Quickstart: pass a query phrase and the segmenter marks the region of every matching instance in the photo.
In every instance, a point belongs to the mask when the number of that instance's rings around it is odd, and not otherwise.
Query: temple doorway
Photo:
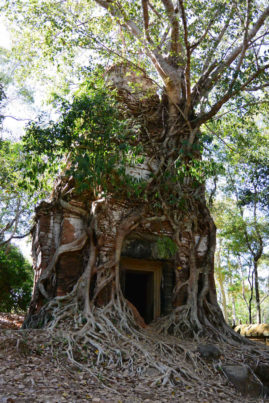
[[[160,316],[160,305],[161,299],[160,294],[162,270],[161,262],[141,259],[127,258],[123,257],[120,262],[121,272],[121,284],[124,296],[135,306],[139,313],[143,318],[146,324],[150,323],[153,320]]]

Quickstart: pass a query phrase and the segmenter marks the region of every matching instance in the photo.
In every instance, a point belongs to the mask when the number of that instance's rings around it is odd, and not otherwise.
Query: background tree
[[[228,189],[234,192],[241,217],[245,221],[244,237],[248,250],[252,260],[255,294],[257,318],[257,322],[261,324],[261,316],[258,268],[259,262],[265,252],[268,241],[268,203],[267,199],[269,182],[268,181],[269,163],[267,150],[268,146],[268,135],[267,120],[258,115],[255,121],[243,120],[244,125],[244,129],[240,129],[244,137],[244,141],[240,140],[240,136],[237,137],[238,145],[242,150],[244,157],[244,162],[240,161],[234,171],[235,164],[231,161],[229,170],[228,183]]]
[[[2,122],[4,123],[1,132],[1,136],[9,139],[13,141],[18,140],[18,133],[11,132],[7,125],[7,121],[11,121],[15,122],[19,129],[20,128],[22,133],[25,123],[30,121],[29,117],[31,112],[32,117],[36,115],[33,107],[30,111],[30,106],[33,106],[34,99],[33,98],[33,93],[31,87],[26,79],[22,80],[17,80],[16,72],[19,68],[20,64],[19,60],[16,59],[16,55],[9,49],[0,47],[0,81],[4,96],[0,105],[1,110],[0,114]]]
[[[0,311],[5,312],[19,312],[26,311],[31,298],[33,282],[33,272],[30,264],[23,256],[19,249],[13,245],[6,246],[1,246],[0,251]]]
[[[217,224],[220,229],[219,235],[226,243],[226,247],[234,257],[243,276],[243,266],[248,265],[248,273],[247,277],[250,289],[249,312],[249,320],[250,324],[254,319],[252,315],[252,299],[255,299],[256,307],[257,323],[261,322],[260,298],[258,269],[259,261],[265,256],[266,246],[268,242],[268,214],[267,203],[268,181],[268,158],[267,154],[268,142],[268,136],[266,108],[262,116],[254,104],[250,113],[246,116],[239,108],[234,114],[230,114],[229,119],[224,118],[221,122],[211,123],[210,134],[223,133],[224,143],[218,145],[218,158],[226,168],[227,175],[219,190],[223,192],[215,206],[215,213]],[[233,201],[224,200],[228,197],[233,198]]]
[[[30,218],[33,212],[34,204],[37,200],[36,196],[27,189],[27,181],[24,177],[25,171],[22,167],[22,162],[24,159],[22,152],[22,146],[18,143],[13,143],[7,140],[0,140],[0,205],[1,209],[0,218],[0,246],[10,243],[14,239],[20,239],[25,237],[30,234],[32,223]]]
[[[26,116],[19,116],[17,107],[23,105],[23,113],[27,113],[29,105],[33,103],[33,96],[25,80],[24,84],[16,82],[15,78],[16,69],[19,64],[10,50],[5,48],[0,48],[0,80],[1,86],[0,101],[0,119],[1,123],[0,140],[0,207],[1,211],[0,216],[0,246],[10,243],[13,239],[26,237],[30,233],[30,229],[32,224],[30,218],[33,212],[34,206],[37,200],[37,193],[29,187],[29,182],[25,177],[25,172],[28,171],[30,166],[23,168],[22,164],[24,157],[21,144],[18,140],[16,141],[17,134],[12,133],[7,129],[6,120],[11,119],[20,125],[30,121]]]

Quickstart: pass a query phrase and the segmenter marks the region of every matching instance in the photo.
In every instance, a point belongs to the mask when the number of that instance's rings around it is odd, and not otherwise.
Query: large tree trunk
[[[143,325],[143,321],[136,309],[123,295],[121,283],[121,259],[123,244],[130,238],[135,239],[150,240],[152,245],[162,241],[166,236],[175,244],[175,253],[170,262],[174,271],[174,286],[166,297],[172,301],[170,313],[155,319],[155,328],[159,333],[186,334],[190,335],[208,333],[222,337],[230,333],[217,302],[214,278],[214,256],[216,237],[216,230],[205,200],[205,186],[190,174],[192,161],[201,161],[199,146],[199,127],[191,127],[190,122],[194,115],[190,108],[187,117],[183,114],[184,105],[175,105],[175,96],[166,93],[161,102],[154,92],[154,86],[148,78],[141,77],[143,92],[142,96],[130,91],[129,82],[124,81],[127,66],[117,66],[109,71],[110,82],[118,88],[120,98],[129,109],[132,116],[142,116],[144,122],[139,141],[143,144],[145,163],[133,169],[135,175],[142,177],[147,183],[145,194],[146,202],[141,199],[131,200],[122,189],[123,197],[115,196],[112,191],[110,196],[93,198],[92,190],[76,197],[74,182],[61,179],[55,189],[53,201],[49,203],[42,202],[37,211],[36,224],[33,235],[33,247],[35,275],[35,288],[29,312],[24,326],[33,326],[50,321],[54,323],[67,313],[58,314],[59,305],[72,304],[84,315],[89,315],[98,307],[109,307],[109,311],[117,311],[118,319],[122,318],[123,312],[133,325]],[[43,307],[46,301],[50,309]],[[153,259],[149,254],[146,259]]]
[[[258,264],[256,260],[254,260],[254,273],[255,291],[256,309],[256,320],[258,324],[261,324],[261,311],[260,296],[259,287],[258,268]]]

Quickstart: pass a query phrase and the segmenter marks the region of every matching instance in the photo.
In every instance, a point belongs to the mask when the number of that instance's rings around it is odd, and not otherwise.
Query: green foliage
[[[218,230],[218,251],[221,255],[220,262],[216,267],[216,276],[218,283],[222,282],[227,296],[227,309],[231,319],[235,314],[237,319],[247,323],[250,319],[250,314],[253,314],[251,320],[255,322],[256,308],[256,298],[254,265],[258,264],[258,269],[260,273],[260,264],[264,259],[269,242],[268,219],[268,169],[269,165],[268,154],[269,140],[268,133],[268,105],[264,103],[252,105],[248,96],[241,97],[241,104],[237,104],[236,110],[218,120],[212,122],[206,126],[206,146],[210,151],[213,158],[222,163],[225,175],[220,176],[217,196],[212,210]],[[267,301],[262,284],[265,268],[258,276],[258,287],[263,310]]]
[[[24,141],[26,158],[21,167],[24,171],[24,179],[19,183],[28,193],[43,188],[50,190],[53,178],[68,167],[64,175],[72,175],[80,192],[92,189],[100,195],[112,190],[115,196],[119,191],[121,197],[142,197],[147,200],[146,183],[126,174],[126,168],[143,162],[144,149],[139,145],[138,128],[126,118],[123,110],[119,108],[113,93],[108,94],[99,75],[87,81],[76,94],[70,103],[54,94],[68,94],[89,75],[93,66],[100,63],[104,66],[111,65],[127,60],[134,70],[141,68],[169,92],[173,86],[183,95],[178,105],[178,116],[187,120],[184,130],[189,126],[194,129],[199,117],[207,115],[203,122],[216,115],[222,105],[224,116],[218,116],[199,132],[195,133],[193,143],[184,135],[180,145],[175,146],[173,161],[158,173],[157,184],[149,195],[154,207],[161,209],[163,199],[168,206],[188,211],[188,198],[184,185],[188,183],[192,198],[199,197],[199,188],[209,178],[214,177],[213,191],[217,176],[222,176],[225,183],[221,190],[225,200],[222,206],[216,206],[215,216],[220,229],[219,236],[223,241],[222,274],[229,279],[228,292],[232,295],[240,292],[237,257],[244,259],[242,276],[247,280],[251,271],[251,250],[258,253],[262,240],[268,239],[267,222],[262,215],[268,206],[268,176],[269,170],[268,151],[268,110],[265,106],[268,101],[263,90],[267,86],[268,51],[264,45],[268,27],[265,15],[255,37],[248,40],[255,24],[267,5],[264,1],[191,0],[184,3],[187,31],[184,32],[183,13],[175,7],[171,12],[164,7],[169,3],[156,0],[147,3],[149,19],[147,28],[143,16],[141,0],[123,2],[83,0],[76,1],[68,0],[54,2],[50,0],[9,0],[3,2],[17,39],[15,54],[20,63],[17,70],[22,78],[31,73],[53,86],[54,98],[60,117],[58,123],[47,123],[45,118],[29,126]],[[185,85],[189,77],[192,89],[191,112],[187,117]],[[164,122],[168,129],[179,124],[175,121]],[[174,51],[173,43],[178,30],[178,50]],[[107,4],[107,9],[100,7],[97,3]],[[236,48],[244,42],[236,57]],[[234,274],[232,280],[228,276],[232,270]],[[163,245],[163,253],[170,245]],[[171,133],[167,129],[166,140]],[[179,20],[179,29],[174,28]]]
[[[33,281],[33,272],[30,264],[23,256],[17,247],[10,245],[9,246],[0,248],[0,310],[7,312],[15,311],[16,312],[25,311],[30,301]]]
[[[255,322],[256,306],[255,299],[254,278],[254,264],[257,263],[260,271],[260,264],[263,263],[263,276],[259,275],[258,277],[260,293],[260,300],[265,302],[261,305],[263,310],[267,299],[263,299],[265,292],[262,283],[264,273],[268,268],[266,249],[269,242],[268,219],[263,215],[256,216],[254,211],[249,207],[244,211],[235,201],[227,199],[222,199],[214,204],[213,212],[216,224],[218,228],[218,241],[217,256],[220,256],[216,268],[216,276],[218,283],[222,282],[227,294],[229,302],[227,306],[231,322],[232,324],[232,316],[236,315],[237,321],[240,320],[244,323],[249,323],[251,312],[252,314],[251,322]]]
[[[131,120],[124,116],[124,111],[118,107],[114,91],[108,92],[100,75],[96,74],[83,84],[71,103],[61,98],[57,98],[55,102],[58,106],[60,117],[57,123],[51,122],[47,124],[43,121],[30,124],[23,139],[25,158],[25,176],[29,181],[30,189],[40,189],[62,169],[67,166],[66,175],[73,176],[76,182],[76,191],[81,192],[91,189],[97,192],[105,192],[112,189],[116,192],[119,185],[123,185],[130,196],[134,194],[138,196],[142,193],[145,186],[143,182],[132,177],[126,173],[125,168],[141,162],[141,154],[143,150],[141,145],[134,145],[139,127]]]
[[[97,64],[112,65],[127,60],[134,71],[142,68],[161,85],[170,81],[166,76],[166,67],[170,64],[169,70],[177,66],[178,70],[173,76],[179,77],[187,68],[186,49],[178,54],[173,51],[173,30],[171,24],[171,16],[164,3],[157,0],[151,1],[149,9],[149,22],[146,36],[141,1],[123,2],[101,2],[88,0],[53,2],[49,0],[14,0],[3,2],[3,7],[10,20],[17,39],[15,52],[22,61],[22,68],[45,79],[53,70],[57,78],[52,80],[55,93],[67,93],[72,87],[76,87],[76,81],[88,75],[90,68]],[[240,69],[236,69],[238,59],[229,64],[222,63],[232,49],[243,40],[245,29],[242,24],[242,16],[248,15],[249,30],[266,7],[259,1],[231,3],[226,0],[202,1],[192,0],[184,3],[190,58],[190,84],[199,92],[199,85],[212,79],[214,84],[206,93],[200,104],[194,107],[192,119],[210,110],[213,103],[218,103],[227,92],[233,92],[236,97],[250,76],[254,73],[253,85],[262,85],[266,83],[265,73],[255,75],[256,67],[265,64],[268,57],[267,51],[259,44],[267,28],[262,25],[254,44],[261,51],[254,54],[252,46],[236,57],[241,58],[239,65]],[[77,139],[77,147],[85,147],[85,152],[74,157],[77,168],[74,173],[81,184],[82,190],[87,188],[89,183],[99,185],[105,190],[104,182],[108,172],[114,172],[119,160],[112,145],[114,140],[102,133],[90,145]],[[50,175],[59,172],[67,147],[59,134],[60,128],[52,123],[46,126],[47,131],[52,133],[45,133],[44,122],[40,122],[29,130],[28,134],[35,133],[40,142],[41,153],[38,158],[30,153],[28,168],[32,184],[36,187],[47,182]],[[185,138],[178,150],[179,155],[169,181],[183,183],[186,176],[190,177],[194,186],[198,187],[209,177],[215,176],[223,170],[222,161],[195,158],[207,145],[206,136],[199,134],[200,144],[195,142],[189,147],[189,141]],[[75,137],[78,130],[87,131],[86,126],[90,123],[93,130],[99,130],[98,124],[91,122],[87,112],[84,117],[85,127],[73,116],[76,125],[68,125]],[[144,183],[125,177],[123,183],[131,186],[131,192],[127,190],[127,194],[141,195],[146,187]],[[180,12],[175,5],[176,18],[179,22],[179,44],[184,48],[184,31]],[[130,149],[130,141],[120,143],[123,148],[120,161],[134,158]],[[241,96],[232,104],[242,111],[246,104],[260,95],[256,93],[243,102]],[[70,150],[75,153],[77,148],[69,138],[71,133],[64,133],[69,122],[62,119],[62,133],[70,144]],[[167,185],[167,178],[164,174],[160,192],[163,198],[165,192],[170,194],[172,184]],[[47,155],[42,148],[53,133],[56,140],[49,140],[55,150]],[[184,205],[185,201],[172,193],[168,205]],[[117,187],[121,182],[121,175],[116,179],[110,174],[109,179],[111,187]],[[104,152],[100,143],[109,139],[111,143]],[[97,120],[105,110],[105,104],[100,106],[100,114],[93,113]],[[160,194],[156,194],[156,206],[160,206]],[[182,83],[175,79],[175,85],[181,87]],[[47,158],[51,158],[52,164],[48,167]],[[33,142],[38,149],[37,141],[32,137]],[[193,160],[186,164],[186,157]],[[53,163],[54,158],[58,160],[58,165]],[[158,65],[157,71],[151,67]],[[82,99],[79,107],[83,109]],[[75,112],[75,100],[72,104]],[[54,69],[48,68],[53,63]],[[139,156],[136,149],[134,156]],[[216,41],[219,36],[222,42]],[[58,78],[62,75],[64,81]],[[99,102],[96,96],[95,103]]]
[[[179,156],[175,163],[177,173],[176,180],[178,180],[182,183],[184,182],[184,178],[188,176],[193,179],[194,183],[198,185],[205,183],[207,179],[213,176],[219,175],[223,173],[224,169],[222,163],[214,161],[214,159],[208,160],[210,159],[204,159],[192,158],[188,164],[184,163]]]
[[[34,102],[32,87],[32,83],[30,83],[25,79],[18,84],[15,72],[18,70],[20,63],[18,59],[12,50],[6,49],[0,47],[0,111],[0,120],[6,116],[4,115],[12,116],[15,120],[17,117],[17,111],[18,103],[21,105],[26,105],[28,106]]]
[[[70,89],[73,83],[72,76],[79,76],[88,65],[89,55],[91,64],[99,63],[109,58],[111,64],[119,62],[123,58],[149,71],[155,79],[159,76],[153,70],[148,58],[151,51],[164,67],[164,61],[172,57],[181,68],[186,64],[186,57],[176,53],[170,45],[171,15],[165,9],[163,2],[151,0],[149,10],[149,25],[147,30],[150,40],[146,42],[143,27],[143,12],[140,0],[124,2],[81,0],[75,2],[71,0],[60,1],[42,0],[35,1],[15,0],[5,0],[3,5],[17,38],[16,51],[22,61],[19,69],[36,74],[36,70],[42,81],[52,79],[57,91]],[[202,1],[192,0],[184,3],[190,51],[191,84],[197,83],[210,65],[217,67],[222,64],[229,51],[243,40],[246,27],[242,22],[244,18],[249,21],[249,30],[265,7],[262,1],[250,1],[230,2],[226,0]],[[245,52],[239,71],[236,71],[236,63],[228,64],[216,81],[215,89],[204,103],[203,109],[208,108],[210,103],[219,101],[228,90],[233,91],[237,94],[250,75],[268,62],[268,53],[263,44],[265,28],[259,31],[260,41],[255,41],[255,48]],[[176,18],[180,25],[178,40],[183,47],[184,41],[184,32],[180,13],[175,5]],[[265,72],[252,81],[264,85],[267,81]],[[136,28],[132,30],[128,25],[129,21]],[[217,37],[223,40],[219,47]],[[255,50],[261,42],[260,52]],[[107,9],[100,7],[100,3],[105,4]],[[48,69],[52,62],[55,69]],[[133,33],[139,31],[138,35]]]
[[[17,143],[13,143],[8,140],[0,140],[0,183],[1,187],[5,189],[5,194],[14,193],[18,188],[18,186],[21,179],[20,166],[19,164],[21,159],[22,153],[22,149],[21,144]]]
[[[230,196],[235,194],[238,205],[245,206],[251,208],[258,208],[265,211],[268,210],[269,179],[269,160],[268,156],[269,138],[268,104],[259,103],[252,106],[245,115],[245,108],[236,110],[236,112],[229,113],[229,117],[224,117],[220,120],[212,122],[208,125],[207,137],[211,138],[212,150],[214,157],[223,165],[226,175],[225,182],[220,189]]]
[[[177,247],[175,243],[171,238],[164,236],[165,237],[158,238],[157,243],[158,257],[161,259],[166,259],[170,258],[174,256],[177,250]]]
[[[223,253],[222,263],[227,266],[227,255],[230,263],[234,265],[236,274],[239,270],[241,282],[245,282],[244,295],[244,301],[248,308],[251,317],[251,311],[255,311],[255,301],[262,300],[258,295],[262,290],[262,279],[260,275],[256,276],[255,266],[259,266],[264,259],[269,242],[268,209],[268,192],[269,186],[268,177],[269,167],[268,150],[269,142],[268,119],[266,114],[261,115],[262,111],[266,112],[269,108],[265,106],[259,106],[259,110],[253,106],[251,115],[244,116],[240,110],[226,118],[214,124],[214,130],[222,131],[225,144],[219,147],[219,158],[223,161],[227,174],[220,188],[222,192],[222,200],[215,203],[215,212],[216,222],[219,228],[219,239],[222,243]],[[256,280],[259,286],[254,286]],[[233,282],[236,282],[233,275]]]

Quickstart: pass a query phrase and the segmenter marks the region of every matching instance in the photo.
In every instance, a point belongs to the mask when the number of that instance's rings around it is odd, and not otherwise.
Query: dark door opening
[[[129,300],[137,309],[147,324],[151,322],[154,318],[154,277],[153,272],[126,270],[123,289],[125,298]]]

